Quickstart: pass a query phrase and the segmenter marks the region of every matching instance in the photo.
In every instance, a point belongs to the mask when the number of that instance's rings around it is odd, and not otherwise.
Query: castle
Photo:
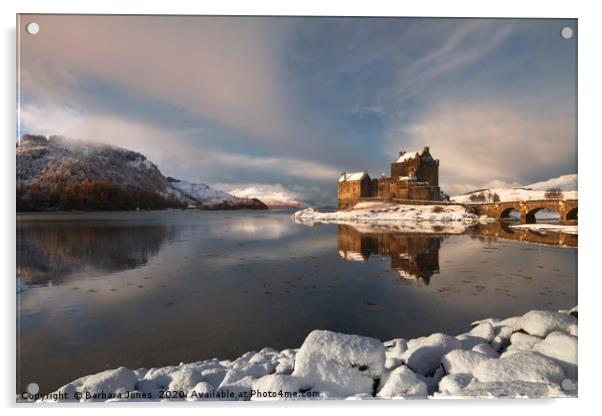
[[[366,171],[353,173],[342,172],[338,181],[338,209],[350,208],[358,202],[367,198],[385,201],[402,200],[437,201],[441,200],[441,194],[438,182],[438,174],[439,160],[435,160],[430,153],[429,147],[424,147],[422,151],[408,152],[400,151],[398,159],[391,164],[391,173],[390,177],[383,176],[377,179],[371,179]]]

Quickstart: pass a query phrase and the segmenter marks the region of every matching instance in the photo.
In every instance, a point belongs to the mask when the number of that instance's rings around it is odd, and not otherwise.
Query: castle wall
[[[428,182],[432,186],[438,186],[438,170],[439,160],[432,160],[426,161],[422,161],[418,167],[416,173],[416,180],[423,182]]]
[[[338,182],[338,209],[344,209],[349,208],[356,204],[362,197],[369,197],[371,193],[371,180],[367,175],[358,181],[346,181]]]
[[[414,158],[403,162],[397,162],[391,163],[391,177],[396,178],[408,176],[415,176],[415,173],[418,168],[419,164],[419,158]]]
[[[400,163],[395,162],[391,164],[391,177],[394,178],[404,177],[408,176],[413,177],[420,182],[427,182],[433,186],[438,186],[438,173],[439,161],[431,158],[423,157],[419,156]]]
[[[440,192],[439,187],[435,186],[423,185],[415,185],[410,187],[408,190],[408,197],[405,199],[416,200],[440,200]]]

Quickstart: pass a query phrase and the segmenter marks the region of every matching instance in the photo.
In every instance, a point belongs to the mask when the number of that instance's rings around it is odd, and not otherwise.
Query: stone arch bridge
[[[511,218],[510,215],[513,210],[517,211],[520,215],[520,224],[529,224],[536,223],[535,213],[543,209],[547,209],[558,212],[560,216],[560,224],[577,224],[578,200],[547,199],[543,200],[513,201],[503,202],[464,204],[469,208],[473,210],[479,216],[484,215],[495,218],[500,221]]]

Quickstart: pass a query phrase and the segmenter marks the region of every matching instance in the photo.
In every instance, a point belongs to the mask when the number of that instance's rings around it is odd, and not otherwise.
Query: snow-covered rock
[[[479,381],[486,382],[501,382],[520,381],[537,383],[556,384],[560,384],[566,377],[563,368],[553,360],[533,352],[518,352],[508,356],[503,356],[498,359],[490,359],[484,360],[473,370],[473,374]]]
[[[440,391],[434,395],[437,397],[447,396],[481,398],[532,398],[561,397],[566,395],[559,386],[552,384],[519,381],[501,382],[483,382],[476,379],[467,374],[453,374],[445,377],[440,381]]]
[[[531,351],[536,344],[543,340],[542,338],[531,335],[521,332],[514,332],[510,338],[510,345],[509,349],[513,349],[525,351]]]
[[[456,349],[446,354],[440,359],[447,374],[457,374],[459,373],[472,374],[473,370],[483,362],[492,359],[486,355],[479,352]]]
[[[196,384],[188,393],[186,399],[188,401],[198,401],[205,400],[210,397],[210,396],[215,389],[213,385],[206,381],[203,381]]]
[[[496,327],[496,333],[494,337],[491,342],[491,346],[498,352],[505,348],[510,342],[511,336],[514,330],[514,327],[510,325],[504,325],[502,326]]]
[[[402,354],[406,351],[407,347],[407,341],[402,338],[397,338],[384,343],[386,360],[385,363],[385,369],[391,370],[396,367],[402,364]]]
[[[402,358],[403,362],[411,369],[417,373],[427,376],[433,373],[439,367],[441,357],[452,350],[461,348],[461,342],[457,339],[445,334],[437,333],[429,336],[421,338],[408,342],[408,349],[403,353]]]
[[[495,336],[494,329],[491,323],[487,322],[484,322],[477,325],[471,330],[469,334],[478,337],[485,339],[488,342],[492,340]]]
[[[499,353],[488,343],[483,343],[477,345],[473,347],[471,351],[474,351],[482,354],[490,358],[497,358],[499,357]]]
[[[564,314],[559,312],[534,310],[526,313],[515,324],[515,330],[521,330],[521,329],[529,334],[543,338],[549,333],[555,331],[560,331],[575,335],[577,331],[577,319],[571,315]]]
[[[398,396],[411,397],[426,397],[428,393],[426,384],[418,378],[414,372],[405,366],[400,366],[391,372],[388,377],[386,382],[376,395],[379,397],[394,397]]]
[[[465,373],[458,373],[454,374],[450,374],[443,377],[440,382],[438,387],[438,391],[436,395],[451,396],[457,396],[461,395],[469,384],[474,379],[471,374]]]
[[[352,335],[348,335],[322,330],[315,330],[308,335],[296,356],[295,366],[293,376],[304,378],[315,390],[341,397],[363,393],[372,394],[375,380],[383,374],[385,359],[385,350],[383,344],[377,339]]]
[[[464,333],[455,337],[461,342],[461,348],[466,350],[470,350],[477,345],[481,344],[488,341],[487,339],[477,336],[472,335],[469,333]]]
[[[577,337],[561,332],[553,332],[548,334],[545,339],[533,346],[533,351],[537,352],[558,362],[563,368],[567,377],[574,380],[577,378]]]
[[[225,377],[228,370],[226,368],[219,366],[221,367],[206,368],[208,369],[201,370],[201,375],[204,380],[213,386],[219,386],[222,382]]]
[[[280,375],[275,374],[271,375],[268,375],[254,381],[252,385],[253,395],[250,400],[276,400],[290,398],[297,398],[301,390],[307,390],[309,387],[308,383],[302,378],[289,375]]]
[[[92,375],[82,377],[56,390],[65,394],[68,400],[95,401],[105,401],[114,397],[111,396],[121,394],[125,394],[129,391],[134,391],[137,379],[135,373],[131,370],[124,367],[120,367],[113,370],[108,370]],[[76,396],[77,392],[83,395],[80,397]]]

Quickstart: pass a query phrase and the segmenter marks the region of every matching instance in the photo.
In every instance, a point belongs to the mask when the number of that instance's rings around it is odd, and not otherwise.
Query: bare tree
[[[558,188],[550,188],[545,191],[545,198],[548,199],[562,199],[563,195],[562,189]]]

